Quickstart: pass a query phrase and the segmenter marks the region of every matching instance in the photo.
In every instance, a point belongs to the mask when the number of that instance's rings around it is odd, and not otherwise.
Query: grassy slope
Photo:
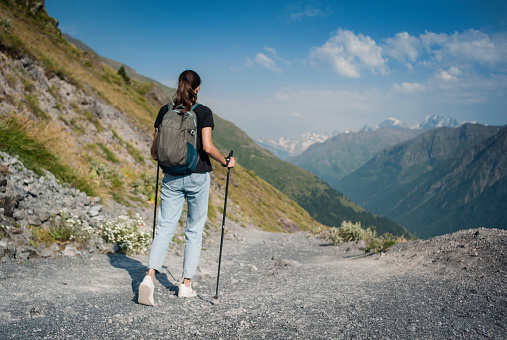
[[[103,71],[97,69],[87,62],[85,53],[63,39],[54,20],[47,16],[44,10],[33,16],[25,7],[0,0],[0,19],[10,19],[12,24],[9,32],[0,30],[0,50],[16,59],[28,54],[45,67],[47,76],[57,76],[75,84],[88,94],[98,96],[125,113],[132,123],[148,134],[152,134],[152,123],[158,109],[144,99],[143,92],[147,87],[139,83],[125,84],[111,68],[105,66]],[[233,172],[230,191],[231,207],[227,215],[240,223],[250,223],[271,231],[283,231],[284,227],[281,219],[290,220],[298,224],[302,229],[319,228],[320,224],[314,221],[307,212],[280,192],[258,177],[239,166]],[[59,139],[72,139],[72,136],[56,136],[61,130],[49,116],[41,120],[39,124],[27,123],[34,133],[42,127],[51,127],[50,134],[31,133],[27,128],[19,129],[24,120],[19,117],[5,116],[0,115],[0,129],[3,137],[16,135],[15,143],[9,138],[1,138],[0,148],[22,155],[22,159],[33,160],[33,145],[46,155],[45,159],[51,161],[35,165],[34,169],[43,168],[54,171],[64,167],[64,172],[60,179],[75,184],[80,180],[90,180],[88,171],[80,172],[81,178],[68,177],[78,173],[78,169],[72,170],[64,161],[68,156],[61,150],[45,146],[48,136],[55,145],[61,144]],[[216,181],[223,186],[211,192],[210,214],[215,224],[219,223],[218,212],[222,209],[223,203],[222,193],[225,179],[225,170],[215,164]],[[154,185],[154,168],[152,162],[146,162],[143,172],[134,174],[128,172],[104,181],[122,182],[124,177],[138,178],[142,177]],[[123,159],[118,159],[114,167],[124,169]],[[86,163],[87,156],[83,155],[84,150],[80,150],[81,162]],[[100,183],[117,191],[118,188],[110,183]],[[146,191],[153,191],[150,185]],[[130,183],[119,183],[124,186]],[[32,148],[27,151],[26,146]],[[138,152],[145,153],[144,149]]]

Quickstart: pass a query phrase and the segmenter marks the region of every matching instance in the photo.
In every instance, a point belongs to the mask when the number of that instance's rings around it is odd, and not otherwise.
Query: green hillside
[[[505,228],[507,224],[507,209],[505,209],[507,164],[505,153],[505,129],[475,124],[466,124],[456,129],[442,128],[430,131],[411,140],[384,150],[378,154],[368,163],[341,181],[339,187],[346,193],[369,209],[406,225],[408,229],[419,237],[429,237],[472,227],[492,227]]]
[[[214,142],[223,149],[225,145],[233,149],[239,163],[259,176],[294,200],[309,212],[312,217],[323,224],[336,227],[340,226],[342,221],[361,222],[363,226],[374,226],[379,233],[389,232],[393,234],[410,236],[405,228],[385,218],[374,215],[366,211],[308,171],[287,162],[280,160],[267,150],[261,147],[244,132],[233,124],[216,116],[216,125],[213,135]]]
[[[363,131],[351,133],[342,133],[330,138],[323,143],[317,143],[312,145],[300,155],[288,158],[288,162],[297,165],[315,174],[324,181],[334,188],[338,188],[338,184],[340,180],[360,167],[373,157],[376,153],[385,148],[415,137],[423,131],[418,130],[404,129],[383,128],[375,131]]]

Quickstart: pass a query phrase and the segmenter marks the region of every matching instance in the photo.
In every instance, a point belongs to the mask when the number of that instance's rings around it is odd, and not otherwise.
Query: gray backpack
[[[159,127],[157,143],[157,153],[159,164],[165,174],[180,175],[189,174],[194,172],[197,164],[198,157],[197,148],[198,150],[197,126],[196,115],[194,111],[199,104],[194,105],[190,111],[185,111],[184,106],[179,106],[174,108],[172,103],[167,105],[168,111],[164,117]]]

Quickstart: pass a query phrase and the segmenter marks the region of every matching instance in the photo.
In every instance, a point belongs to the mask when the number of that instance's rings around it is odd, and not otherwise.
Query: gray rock
[[[37,216],[31,215],[27,217],[27,221],[28,225],[35,226],[40,226],[42,223],[41,219]]]
[[[102,210],[103,206],[99,204],[95,204],[88,212],[88,214],[92,217],[93,217],[97,216],[100,212]]]
[[[17,247],[16,246],[15,258],[18,259],[25,259],[41,257],[38,251],[35,247],[27,245],[22,245]]]
[[[57,243],[53,243],[49,248],[50,251],[55,252],[56,252],[60,251],[60,248]]]
[[[27,57],[26,58],[22,58],[20,61],[24,67],[27,67],[33,64],[33,60]]]
[[[63,254],[61,255],[72,257],[76,255],[75,251],[70,249],[66,249],[60,253]]]
[[[41,248],[39,251],[39,253],[42,258],[46,258],[51,257],[53,256],[53,252],[50,249],[46,248]]]
[[[27,228],[29,224],[28,223],[27,219],[22,219],[18,221],[17,220],[16,224],[23,228]]]
[[[24,193],[22,189],[21,189],[10,180],[0,177],[0,208],[4,208],[4,214],[7,216],[12,217],[14,213],[17,208],[18,204],[24,197]]]

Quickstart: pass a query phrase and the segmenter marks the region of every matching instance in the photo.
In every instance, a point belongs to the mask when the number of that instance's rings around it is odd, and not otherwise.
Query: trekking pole
[[[158,195],[158,191],[159,173],[159,169],[160,167],[158,161],[157,163],[157,171],[156,182],[155,201],[154,213],[153,226],[153,232],[152,239],[154,239],[155,235],[156,219],[157,201]]]
[[[219,280],[221,264],[222,251],[224,234],[224,230],[226,215],[226,211],[227,199],[229,180],[230,172],[230,168],[228,168],[227,173],[227,177],[225,195],[224,205],[223,218],[222,229],[221,233],[220,252],[219,259],[218,272],[217,279],[216,294],[213,299],[218,299],[218,294]],[[232,149],[230,153],[226,159],[229,160],[233,156],[233,152]]]

